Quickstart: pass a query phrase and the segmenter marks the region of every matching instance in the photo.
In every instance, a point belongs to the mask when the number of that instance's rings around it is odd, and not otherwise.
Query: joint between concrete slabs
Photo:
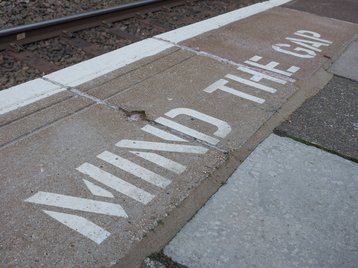
[[[42,79],[46,81],[55,85],[60,86],[66,88],[66,90],[74,94],[74,95],[88,99],[92,101],[96,104],[103,105],[109,108],[114,110],[118,110],[117,107],[114,106],[106,102],[106,101],[95,97],[79,90],[70,86],[66,86],[58,82],[57,82],[45,77],[42,77]]]
[[[102,105],[112,110],[116,110],[122,111],[126,113],[127,111],[124,109],[120,107],[115,107],[117,106],[112,105],[105,100],[100,99],[95,97],[91,95],[81,91],[75,88],[69,88],[68,90],[72,93],[78,96],[92,100],[95,104]]]
[[[259,72],[263,74],[266,74],[276,78],[281,79],[288,82],[292,84],[297,81],[295,79],[273,72],[256,67],[251,66],[235,62],[235,61],[225,58],[219,56],[208,52],[191,48],[187,46],[183,45],[163,39],[157,37],[153,37],[153,39],[166,42],[185,51],[187,51],[195,54],[196,55],[206,57],[214,60],[218,62],[234,66],[235,67],[243,67]]]

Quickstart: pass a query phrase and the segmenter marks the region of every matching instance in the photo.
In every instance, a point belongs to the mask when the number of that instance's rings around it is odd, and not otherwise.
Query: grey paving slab
[[[357,17],[358,9],[358,2],[355,0],[317,0],[313,1],[309,0],[293,0],[283,6],[287,7],[316,14],[322,16],[348,21],[354,23],[358,23],[358,15]]]
[[[358,41],[355,41],[347,48],[337,61],[333,64],[332,68],[332,72],[337,75],[357,81],[358,81]]]
[[[288,120],[279,126],[276,130],[281,133],[291,135],[346,156],[358,159],[358,82],[339,77],[334,77],[326,87],[315,96],[308,100],[298,109],[292,114]]]
[[[358,260],[358,235],[357,228],[358,210],[358,168],[357,164],[334,155],[289,139],[271,135],[249,156],[228,181],[207,203],[197,214],[177,235],[163,251],[174,260],[189,267],[340,267],[356,267]]]
[[[0,209],[0,267],[109,267],[119,261],[136,245],[163,222],[168,215],[186,198],[204,182],[210,179],[211,174],[226,161],[227,157],[225,153],[209,149],[188,139],[184,139],[159,129],[145,121],[134,121],[122,113],[102,105],[93,105],[81,111],[68,116],[0,149],[0,201],[2,205]]]
[[[356,34],[358,34],[358,25],[353,24],[322,17],[307,13],[285,8],[277,7],[226,26],[180,43],[186,46],[213,54],[238,63],[245,63],[251,66],[257,66],[257,64],[268,65],[272,60],[280,64],[276,68],[283,71],[290,70],[291,66],[299,67],[299,70],[291,74],[292,77],[298,79],[306,79],[323,66],[331,62],[331,59],[336,58],[344,47],[351,42]]]
[[[203,56],[197,56],[189,52],[178,51],[176,55],[171,54],[169,61],[176,57],[177,64],[123,91],[119,90],[118,85],[125,79],[121,76],[100,86],[102,90],[110,92],[117,90],[119,93],[108,99],[109,103],[129,111],[144,111],[149,119],[184,132],[183,126],[200,131],[205,137],[194,134],[193,137],[215,145],[223,146],[230,149],[238,148],[273,114],[285,103],[290,96],[297,91],[297,87],[282,79],[283,84],[268,80],[260,84],[271,92],[258,89],[252,86],[239,83],[236,79],[241,79],[249,83],[253,82],[251,74],[242,72],[232,65],[223,63]],[[218,125],[226,125],[227,132],[220,134],[214,134],[218,128]],[[205,119],[200,115],[194,115],[196,112],[207,115],[220,121],[214,122],[210,119]],[[174,125],[167,120],[174,121],[182,126]],[[247,98],[236,94],[242,94],[251,95]],[[259,76],[264,74],[257,72]],[[256,98],[263,102],[257,102]],[[147,72],[139,69],[138,71]]]

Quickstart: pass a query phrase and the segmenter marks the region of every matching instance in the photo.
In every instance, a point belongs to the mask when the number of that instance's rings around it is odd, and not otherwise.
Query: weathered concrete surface
[[[262,63],[273,60],[280,63],[279,69],[285,70],[293,66],[297,66],[302,69],[291,76],[295,78],[302,79],[309,77],[322,66],[330,62],[331,58],[335,58],[346,45],[353,39],[354,35],[358,33],[358,26],[348,23],[325,18],[310,14],[289,9],[278,7],[229,25],[218,30],[215,30],[192,39],[182,42],[183,45],[214,54],[239,63],[243,63],[256,55],[263,57]],[[297,39],[312,41],[312,39],[295,34],[298,31],[306,31],[315,32],[318,38],[333,42],[317,47],[321,51],[315,50],[311,52],[304,51],[309,43],[297,44]],[[304,58],[274,50],[273,47],[279,45],[283,51],[299,54]],[[300,51],[294,51],[297,47]],[[309,53],[312,53],[311,58]]]
[[[2,205],[0,211],[1,238],[0,243],[0,266],[5,267],[43,266],[48,267],[76,267],[80,266],[101,267],[111,266],[121,259],[131,248],[165,220],[166,216],[184,199],[204,181],[209,179],[212,172],[225,161],[226,157],[224,153],[208,149],[190,140],[184,141],[167,141],[140,130],[149,123],[142,121],[131,121],[123,113],[110,109],[102,104],[92,106],[47,126],[0,149],[0,200]],[[128,149],[114,145],[124,139],[128,139],[175,144],[177,150],[184,149],[188,146],[195,146],[196,153],[185,153],[150,150]],[[153,152],[176,162],[183,170],[172,171],[144,159],[129,151]],[[135,186],[136,190],[125,191],[129,186],[111,185],[104,181],[103,170],[117,177],[115,181],[122,180]],[[112,159],[116,164],[120,157],[128,159],[120,169],[103,158],[105,150],[118,155]],[[94,177],[85,174],[89,169],[83,163],[90,163],[102,174]],[[65,224],[76,218],[72,223],[75,227],[71,229],[52,217],[65,217]],[[125,169],[131,167],[131,162],[135,163],[134,169],[142,173],[134,175]],[[155,172],[146,177],[139,166]],[[89,228],[98,232],[90,232],[85,236],[78,232],[88,232]],[[88,200],[102,201],[107,203],[92,203]],[[66,202],[69,195],[73,197]],[[106,213],[103,206],[108,208]]]
[[[267,92],[241,84],[225,76],[229,74],[249,80],[249,74],[244,74],[231,65],[221,63],[215,60],[183,51],[178,51],[176,55],[171,54],[170,62],[173,57],[177,58],[177,63],[170,68],[129,88],[124,92],[116,87],[126,78],[121,76],[101,85],[101,90],[111,92],[117,89],[119,93],[108,99],[108,102],[129,111],[144,111],[149,119],[156,120],[170,110],[178,108],[188,108],[209,115],[225,122],[231,127],[230,133],[217,144],[225,148],[234,149],[239,147],[274,113],[278,110],[297,89],[288,82],[284,85],[269,81],[265,81],[265,85],[278,91],[274,93]],[[196,130],[200,130],[204,134],[213,136],[217,127],[192,116],[180,115],[176,117],[167,118]],[[226,79],[226,86],[262,99],[265,103],[257,103],[218,89],[210,93],[205,90],[221,79]]]
[[[358,82],[343,78],[338,77],[334,77],[326,87],[315,96],[308,100],[297,110],[291,115],[289,119],[277,128],[277,131],[284,134],[288,134],[323,147],[327,149],[335,151],[347,157],[352,157],[358,159]]]
[[[358,9],[358,2],[355,0],[314,0],[316,1],[308,0],[293,0],[283,6],[287,7],[316,14],[321,16],[333,18],[351,22],[358,23],[358,15],[357,17]]]
[[[174,260],[189,267],[334,267],[355,267],[358,262],[358,238],[357,225],[358,213],[356,209],[358,202],[358,168],[357,164],[339,157],[289,139],[271,135],[250,155],[228,181],[207,203],[189,223],[185,226],[165,249],[165,253]]]
[[[357,81],[358,81],[358,41],[355,41],[347,48],[337,61],[333,64],[332,68],[332,72],[337,75]],[[358,13],[358,9],[357,7],[357,11]]]

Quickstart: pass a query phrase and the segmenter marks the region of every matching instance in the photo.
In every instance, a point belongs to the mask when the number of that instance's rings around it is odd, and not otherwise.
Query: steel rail
[[[0,30],[0,49],[5,49],[11,44],[17,44],[21,45],[58,36],[67,31],[72,32],[99,26],[105,22],[114,22],[123,19],[133,17],[133,14],[151,12],[158,10],[164,6],[174,6],[186,2],[182,0],[143,0],[137,2],[125,4],[119,6],[98,10],[83,13],[45,21]]]

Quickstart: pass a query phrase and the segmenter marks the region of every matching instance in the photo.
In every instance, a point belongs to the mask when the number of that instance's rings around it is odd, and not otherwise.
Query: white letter
[[[256,63],[262,59],[262,57],[256,55],[249,60],[247,61],[245,61],[245,63],[256,67],[270,71],[280,74],[290,77],[292,76],[292,74],[297,72],[300,68],[295,66],[291,66],[288,70],[284,71],[276,68],[279,64],[278,62],[272,61],[265,65],[258,63]]]
[[[212,93],[216,91],[217,90],[221,90],[225,92],[229,93],[242,98],[248,100],[261,104],[265,102],[265,100],[243,92],[229,87],[225,85],[229,82],[227,80],[221,79],[220,79],[205,89],[204,91],[208,93]]]
[[[313,58],[317,55],[316,54],[314,51],[298,47],[297,46],[294,50],[295,52],[291,51],[283,49],[282,47],[286,47],[290,48],[292,46],[288,44],[275,44],[277,45],[273,45],[272,47],[275,51],[286,54],[301,58]],[[301,54],[296,52],[300,52],[300,51],[305,52]]]
[[[303,37],[308,38],[313,40],[320,41],[326,43],[331,44],[334,42],[327,40],[319,38],[322,36],[320,34],[315,32],[303,30],[300,30],[293,34]]]

